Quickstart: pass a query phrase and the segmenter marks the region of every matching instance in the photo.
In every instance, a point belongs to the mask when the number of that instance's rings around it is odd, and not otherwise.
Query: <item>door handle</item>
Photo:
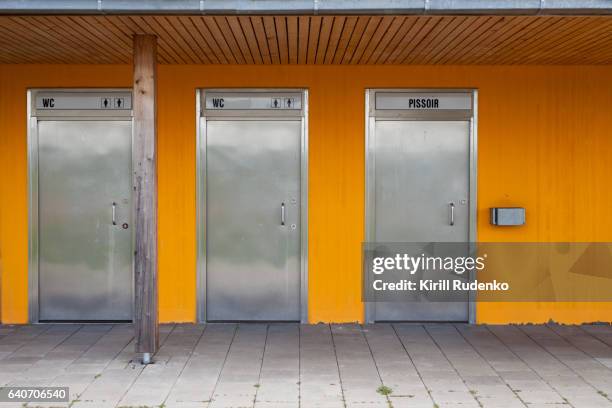
[[[450,215],[450,226],[454,226],[455,220],[455,206],[454,202],[450,202],[452,203],[449,203]]]
[[[116,218],[116,202],[113,202],[112,205],[112,225],[117,225]]]
[[[281,204],[281,225],[284,226],[285,224],[285,204],[283,201]]]

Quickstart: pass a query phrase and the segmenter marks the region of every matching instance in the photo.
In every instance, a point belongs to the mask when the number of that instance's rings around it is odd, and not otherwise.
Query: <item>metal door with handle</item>
[[[199,206],[204,215],[201,226],[205,239],[200,254],[203,264],[201,302],[205,302],[203,317],[206,321],[299,321],[303,319],[303,204],[304,192],[302,188],[304,130],[302,92],[267,92],[230,90],[232,91],[203,91],[205,114],[200,120],[201,137],[200,142],[201,150],[202,199]]]
[[[398,92],[394,94],[388,93],[389,98],[378,104],[378,111],[372,107],[373,114],[370,119],[368,141],[368,170],[369,178],[368,195],[368,241],[379,243],[445,243],[449,242],[466,243],[471,239],[472,208],[471,197],[471,106],[462,106],[467,112],[412,111],[403,107],[408,107],[410,94],[404,95]],[[457,301],[437,301],[439,297],[417,292],[406,292],[405,302],[375,302],[368,314],[369,321],[469,321],[469,294],[465,293],[464,299]],[[447,272],[428,271],[428,279],[438,280],[448,278]],[[451,102],[456,104],[457,96],[453,94]],[[439,106],[439,99],[431,106]],[[390,113],[380,106],[389,108]],[[422,94],[419,99],[426,99]]]
[[[300,148],[301,125],[299,121],[222,121],[208,121],[206,130],[207,142],[207,316],[209,321],[272,320],[299,320],[300,278]]]
[[[38,287],[39,321],[61,321],[132,320],[132,258],[131,217],[131,121],[57,120],[46,120],[38,122],[38,193],[39,257]]]

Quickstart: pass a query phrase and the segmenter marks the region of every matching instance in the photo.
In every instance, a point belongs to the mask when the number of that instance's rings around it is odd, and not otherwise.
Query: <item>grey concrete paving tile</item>
[[[196,345],[191,356],[169,394],[166,400],[166,404],[184,403],[195,402],[208,404],[212,396],[236,331],[236,324],[208,324],[205,329],[199,341]]]
[[[175,325],[174,329],[168,336],[155,357],[155,364],[147,365],[121,399],[119,405],[133,406],[142,405],[160,405],[164,403],[176,382],[204,331],[204,326],[196,325]]]
[[[142,370],[142,365],[134,368],[118,369],[112,369],[106,370],[88,386],[84,392],[74,402],[73,407],[115,407],[124,395],[129,389]]]
[[[306,401],[302,400],[300,402],[300,408],[346,408],[346,404],[342,401],[329,399],[330,400],[310,400]]]
[[[208,402],[170,402],[165,404],[165,408],[206,408],[210,405],[209,404]]]
[[[526,388],[527,383],[521,384],[518,379],[512,387],[520,391],[522,400],[531,399],[533,404],[539,403],[540,398],[551,404],[571,404],[575,394],[556,383],[561,379],[564,383],[570,380],[581,388],[592,389],[592,386],[560,360],[535,341],[517,326],[489,326],[490,330],[510,349],[518,356],[555,390],[559,398],[555,398],[553,393],[548,394],[540,390],[531,390]]]
[[[522,401],[516,398],[509,399],[505,398],[501,398],[496,396],[480,396],[478,400],[480,404],[483,408],[524,408],[526,405]],[[531,405],[527,405],[529,407]]]
[[[612,346],[612,325],[608,324],[592,325],[585,324],[580,326],[581,329],[588,333],[609,346]]]
[[[531,339],[553,356],[565,366],[596,391],[609,385],[612,378],[612,371],[604,366],[599,362],[581,350],[575,347],[547,326],[526,326],[521,328]],[[604,400],[612,406],[612,397],[608,397],[594,393],[593,400]],[[566,396],[570,402],[576,396]]]
[[[611,407],[612,403],[605,395],[612,395],[612,378],[608,362],[612,332],[608,326],[533,326],[528,328],[457,325],[369,325],[301,326],[293,324],[243,325],[236,331],[236,325],[162,325],[161,330],[162,346],[154,364],[146,367],[139,364],[133,349],[131,325],[46,325],[10,327],[0,338],[0,346],[8,349],[0,355],[0,384],[69,386],[74,407],[99,408],[128,404],[132,406],[156,406],[163,400],[166,408],[225,407],[284,407],[317,408],[354,406],[359,407],[433,407],[432,396],[438,407],[468,407],[475,406],[500,408],[529,407]],[[383,382],[393,390],[387,398],[376,391]]]
[[[400,395],[423,398],[433,404],[433,403],[421,378],[393,328],[390,324],[376,324],[364,326],[364,332],[370,348],[377,365],[379,373],[383,383],[392,390],[392,395]]]
[[[266,324],[240,324],[236,331],[216,386],[213,393],[210,406],[216,408],[230,406],[253,406],[257,389],[255,386],[259,383],[264,351],[268,328]]]
[[[429,394],[423,395],[395,395],[391,394],[389,397],[390,402],[393,408],[422,408],[420,407],[432,408],[433,404],[432,400]]]
[[[331,329],[340,375],[344,398],[347,403],[354,403],[358,402],[379,404],[388,402],[387,397],[375,391],[383,384],[364,333],[360,325],[332,325]]]
[[[321,406],[320,403],[325,403],[335,407],[337,403],[343,403],[343,394],[338,366],[329,325],[320,324],[316,325],[300,325],[300,332],[299,356],[300,362],[300,395],[302,406]]]
[[[256,407],[261,402],[271,403],[276,402],[297,403],[299,399],[300,373],[299,358],[299,326],[295,324],[277,324],[268,326],[268,331],[259,381],[256,392]]]
[[[425,385],[430,392],[435,403],[462,401],[477,403],[475,397],[471,393],[456,370],[423,326],[411,324],[394,324],[398,336],[420,375]]]

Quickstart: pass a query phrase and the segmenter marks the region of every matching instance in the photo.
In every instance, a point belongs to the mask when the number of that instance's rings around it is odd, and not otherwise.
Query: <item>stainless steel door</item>
[[[470,121],[438,121],[376,120],[373,140],[374,158],[375,217],[374,242],[469,242],[469,183]],[[420,298],[407,298],[407,302],[378,302],[375,306],[375,319],[381,321],[468,321],[468,297],[466,293],[464,302],[431,302]],[[450,221],[452,210],[454,218],[453,226]],[[427,277],[437,279],[431,275]]]
[[[39,320],[75,320],[132,320],[132,257],[131,218],[131,123],[127,121],[39,121],[38,126],[39,293]]]
[[[300,317],[300,183],[301,120],[208,120],[201,126],[206,126],[206,312],[208,321],[246,321],[267,320],[298,321]]]

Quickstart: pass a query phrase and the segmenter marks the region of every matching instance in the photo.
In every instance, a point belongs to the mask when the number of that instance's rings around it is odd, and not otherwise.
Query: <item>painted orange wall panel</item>
[[[479,89],[479,125],[478,234],[481,241],[612,241],[612,219],[608,203],[612,201],[612,165],[612,138],[609,114],[612,109],[612,66],[557,67],[383,66],[159,66],[159,211],[160,321],[195,321],[195,89],[202,87],[308,87],[310,95],[309,135],[309,314],[311,322],[362,321],[363,310],[360,298],[361,259],[360,246],[364,233],[364,89],[371,87],[458,87]],[[3,269],[1,292],[2,321],[15,323],[27,321],[27,176],[26,167],[25,90],[29,87],[83,87],[130,86],[132,68],[125,66],[0,66],[0,265]],[[547,304],[520,303],[516,304],[479,304],[478,321],[496,323],[557,320],[561,322],[612,321],[612,304]],[[488,207],[501,205],[519,205],[527,207],[527,225],[519,228],[493,228],[488,223]]]

